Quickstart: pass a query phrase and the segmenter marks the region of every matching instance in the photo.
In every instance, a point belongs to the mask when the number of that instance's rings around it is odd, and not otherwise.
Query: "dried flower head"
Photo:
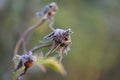
[[[43,17],[44,19],[51,18],[55,15],[58,9],[58,7],[56,3],[54,2],[51,3],[45,7],[43,11],[42,12],[38,12],[35,14],[39,17]]]
[[[37,14],[38,18],[42,19],[46,19],[51,23],[49,25],[52,30],[54,30],[53,26],[52,28],[54,21],[54,16],[56,13],[58,9],[58,7],[56,3],[54,2],[50,3],[50,4],[46,6],[42,12],[36,12],[36,16]]]
[[[69,48],[72,42],[71,39],[71,35],[73,32],[72,33],[71,29],[64,30],[62,29],[57,29],[55,30],[51,33],[48,35],[44,37],[44,39],[48,39],[53,41],[52,47],[51,48],[47,54],[44,56],[48,56],[51,52],[52,53],[59,47],[60,47],[59,54],[59,58],[60,56],[59,62],[61,62],[61,61],[63,57],[62,58],[63,53],[66,53],[71,49]]]
[[[34,56],[32,56],[32,52],[30,50],[30,52],[25,54],[21,56],[20,60],[17,66],[14,70],[13,72],[15,72],[24,66],[25,68],[24,67],[24,72],[19,75],[18,78],[19,79],[20,78],[27,72],[28,68],[32,67],[34,62],[36,61],[36,57]]]

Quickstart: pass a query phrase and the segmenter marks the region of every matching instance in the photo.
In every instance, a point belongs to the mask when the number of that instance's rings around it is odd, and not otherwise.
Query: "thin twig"
[[[40,26],[46,21],[46,19],[42,19],[40,22],[26,29],[21,36],[16,45],[14,51],[14,56],[18,53],[20,46],[24,40],[25,38],[31,31]]]
[[[23,47],[23,52],[26,53],[27,51],[26,46],[26,42],[27,41],[23,40],[23,45],[22,43]]]
[[[47,44],[45,44],[38,46],[35,47],[30,50],[32,52],[34,52],[38,50],[39,49],[50,46],[53,44],[51,43]]]

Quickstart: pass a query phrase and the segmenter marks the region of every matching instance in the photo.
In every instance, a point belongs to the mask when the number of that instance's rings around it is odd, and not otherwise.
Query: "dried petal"
[[[55,30],[51,33],[44,37],[44,39],[50,39],[51,40],[52,38],[53,43],[51,48],[45,56],[45,57],[49,55],[49,54],[54,52],[58,47],[60,47],[59,54],[59,58],[60,56],[59,62],[61,62],[63,57],[62,58],[63,53],[64,53],[68,54],[66,53],[70,50],[70,46],[72,42],[71,40],[71,36],[70,36],[73,32],[72,33],[71,29],[64,30],[62,29],[57,29]]]

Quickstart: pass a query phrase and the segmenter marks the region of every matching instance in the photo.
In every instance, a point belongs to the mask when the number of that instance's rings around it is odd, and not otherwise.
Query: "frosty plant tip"
[[[46,39],[54,41],[53,42],[51,48],[45,56],[46,57],[51,53],[52,53],[59,47],[60,48],[59,51],[59,61],[60,63],[63,57],[63,55],[62,57],[63,53],[66,53],[71,49],[69,48],[72,42],[71,39],[71,35],[73,32],[72,33],[71,29],[64,30],[62,29],[57,29],[55,30],[43,38]]]
[[[43,19],[47,19],[48,20],[50,24],[49,25],[52,30],[54,30],[54,28],[52,27],[54,23],[54,16],[56,13],[58,9],[58,7],[56,3],[54,2],[50,3],[50,4],[46,6],[42,12],[40,11],[41,12],[36,12],[36,16],[37,14],[38,18]]]
[[[32,67],[34,62],[37,61],[36,57],[31,54],[33,53],[29,51],[29,52],[21,56],[18,64],[14,70],[12,71],[15,72],[20,69],[20,68],[25,67],[24,70],[24,72],[20,74],[17,78],[20,79],[25,73],[26,75],[27,70],[31,67]]]
[[[36,15],[41,19],[42,16],[43,18],[44,19],[49,19],[53,18],[53,17],[56,13],[58,9],[58,7],[56,3],[54,2],[51,3],[44,8],[43,11],[37,12],[36,11]]]

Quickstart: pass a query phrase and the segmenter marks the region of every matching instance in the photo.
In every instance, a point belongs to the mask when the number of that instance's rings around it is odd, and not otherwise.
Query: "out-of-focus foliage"
[[[58,4],[59,8],[59,10],[55,16],[55,23],[54,28],[60,28],[64,29],[71,28],[74,33],[72,36],[72,41],[71,50],[66,57],[64,55],[63,64],[67,72],[67,76],[63,77],[56,73],[50,70],[48,70],[48,72],[44,74],[39,74],[35,76],[32,75],[31,79],[38,80],[71,80],[119,80],[120,78],[119,74],[120,74],[120,41],[120,4],[119,6],[120,0],[0,0],[0,64],[1,62],[0,69],[0,80],[10,80],[12,77],[12,71],[11,71],[13,68],[11,64],[11,60],[13,55],[13,50],[15,46],[16,42],[19,38],[22,32],[28,27],[37,23],[39,21],[38,20],[35,16],[35,12],[42,10],[43,6],[53,1],[54,1]],[[27,49],[29,50],[33,47],[40,44],[37,42],[42,39],[45,35],[51,32],[50,28],[48,26],[48,22],[44,23],[41,27],[36,29],[26,38],[27,40],[26,45],[27,43]],[[19,52],[20,53],[22,52],[22,48]],[[43,51],[46,52],[47,48]]]
[[[54,57],[47,57],[49,58],[42,59],[38,59],[37,63],[45,66],[63,75],[66,75],[66,72],[62,64],[60,62],[58,65],[58,60]]]

